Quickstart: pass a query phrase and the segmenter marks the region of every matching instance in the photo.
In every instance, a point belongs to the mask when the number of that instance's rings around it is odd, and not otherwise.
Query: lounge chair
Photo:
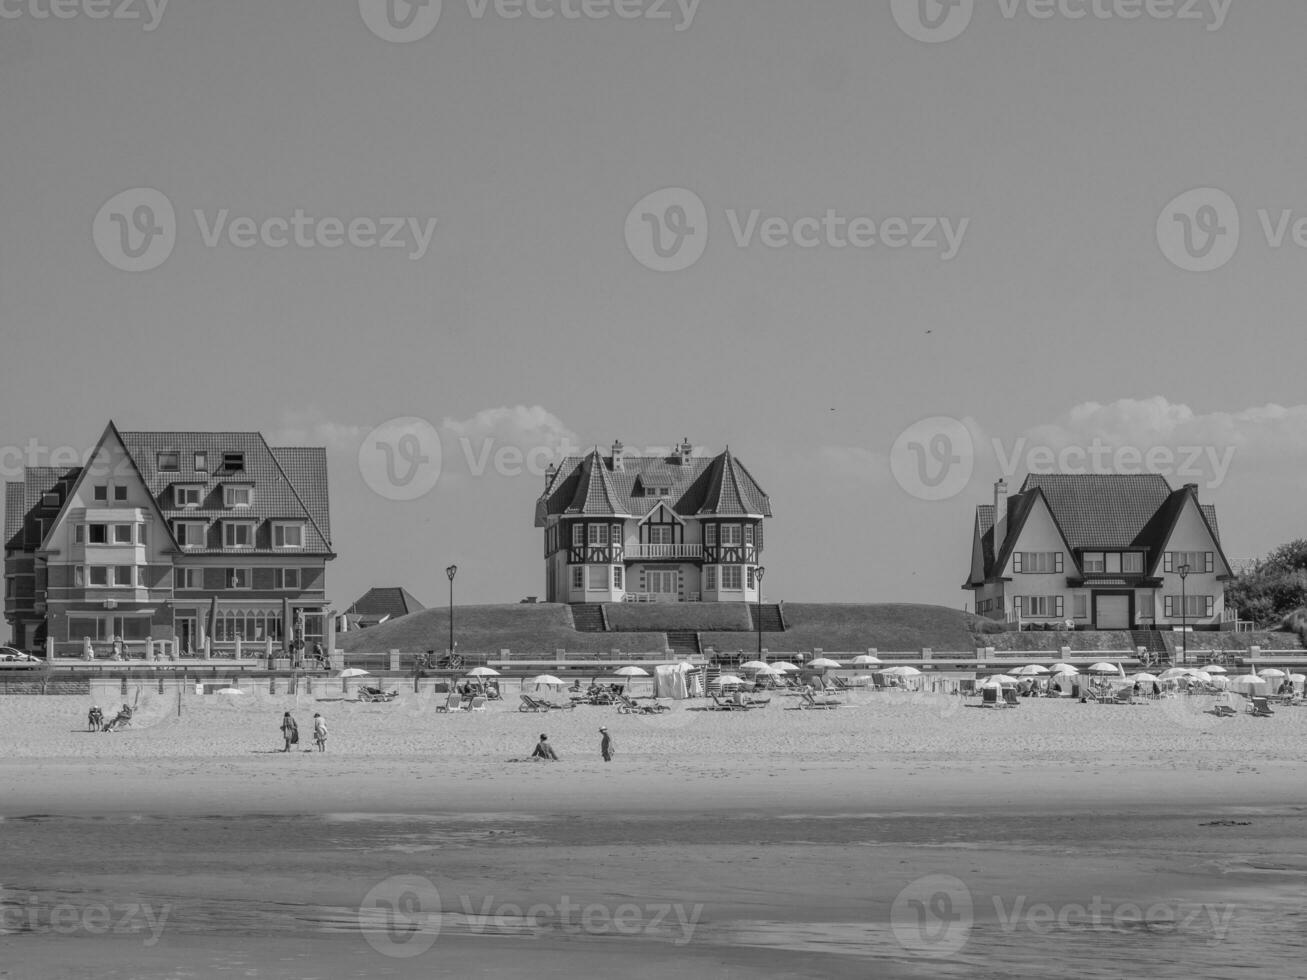
[[[462,700],[462,695],[456,692],[449,694],[444,705],[436,707],[436,711],[440,713],[447,713],[461,710]]]
[[[1219,703],[1213,706],[1212,713],[1217,717],[1234,717],[1237,713],[1233,707],[1227,704]]]
[[[398,691],[386,692],[379,688],[371,687],[364,687],[359,689],[358,696],[360,701],[369,703],[380,702],[389,702],[395,700],[398,696]]]
[[[1129,687],[1119,689],[1115,693],[1114,698],[1112,703],[1121,704],[1133,704],[1138,703],[1133,700],[1133,689]]]
[[[530,712],[546,712],[551,710],[551,706],[526,694],[520,694],[521,704],[518,710],[523,713]]]
[[[472,698],[471,702],[467,710],[474,712],[486,711],[487,697],[478,695]]]
[[[1274,713],[1269,704],[1268,698],[1264,696],[1255,696],[1250,698],[1249,713],[1256,717],[1271,717]]]
[[[841,706],[841,702],[837,700],[817,700],[811,692],[807,692],[802,695],[800,707],[804,709],[810,709],[829,710]]]
[[[643,705],[624,695],[619,695],[617,699],[617,709],[619,713],[654,714],[670,711],[670,707],[656,702],[648,705]]]
[[[728,701],[722,701],[715,693],[710,695],[715,707],[709,710],[734,711],[747,711],[752,709],[749,706]]]

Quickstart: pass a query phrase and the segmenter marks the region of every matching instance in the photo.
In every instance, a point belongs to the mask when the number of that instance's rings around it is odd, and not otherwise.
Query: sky
[[[892,0],[588,0],[446,0],[419,6],[388,0],[58,0],[0,0],[0,394],[0,469],[91,446],[110,418],[123,429],[262,430],[272,443],[327,446],[335,550],[327,590],[339,609],[374,585],[402,585],[428,604],[447,601],[446,565],[456,562],[458,602],[510,602],[545,591],[541,537],[532,519],[549,457],[598,445],[656,450],[686,438],[710,455],[729,445],[771,497],[766,586],[769,601],[930,602],[962,608],[975,510],[1001,475],[1017,487],[1030,471],[1160,472],[1216,505],[1226,554],[1246,559],[1303,535],[1307,401],[1302,392],[1302,301],[1307,274],[1307,132],[1301,125],[1307,7],[1298,0]]]

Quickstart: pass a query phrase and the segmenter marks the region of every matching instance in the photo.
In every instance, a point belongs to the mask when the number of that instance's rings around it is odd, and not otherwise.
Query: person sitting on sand
[[[313,732],[314,741],[318,748],[319,752],[325,751],[325,746],[327,738],[327,727],[324,718],[318,713],[314,713]]]
[[[282,751],[289,752],[292,745],[297,744],[299,740],[297,724],[289,712],[285,712],[283,718],[280,728],[285,741],[285,745]]]
[[[558,757],[555,752],[552,746],[548,743],[546,734],[541,734],[540,739],[532,754],[532,759],[540,759],[550,761],[559,761]]]

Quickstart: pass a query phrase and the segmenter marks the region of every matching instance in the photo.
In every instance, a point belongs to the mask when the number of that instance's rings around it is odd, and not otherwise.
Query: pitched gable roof
[[[536,524],[542,527],[550,515],[645,516],[665,500],[679,516],[771,516],[770,500],[745,467],[728,450],[714,458],[692,457],[684,461],[676,457],[622,455],[620,468],[596,449],[586,456],[567,458],[547,482],[545,491],[537,501]]]
[[[374,587],[352,604],[345,612],[350,615],[356,615],[368,618],[398,618],[411,613],[424,610],[426,607],[402,587]]]

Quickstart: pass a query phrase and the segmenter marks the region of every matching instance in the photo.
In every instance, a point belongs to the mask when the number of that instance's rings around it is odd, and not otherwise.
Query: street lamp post
[[[1187,603],[1186,580],[1191,569],[1188,564],[1181,564],[1177,570],[1181,579],[1182,589],[1181,615],[1182,621],[1182,647],[1181,662],[1187,665]]]
[[[757,603],[757,655],[760,660],[763,652],[762,644],[763,620],[762,615],[762,585],[765,568],[760,566],[754,570],[755,583],[757,594],[756,605]]]
[[[449,641],[448,650],[451,661],[454,653],[454,580],[458,570],[457,566],[452,564],[446,568],[446,572],[449,582]]]

